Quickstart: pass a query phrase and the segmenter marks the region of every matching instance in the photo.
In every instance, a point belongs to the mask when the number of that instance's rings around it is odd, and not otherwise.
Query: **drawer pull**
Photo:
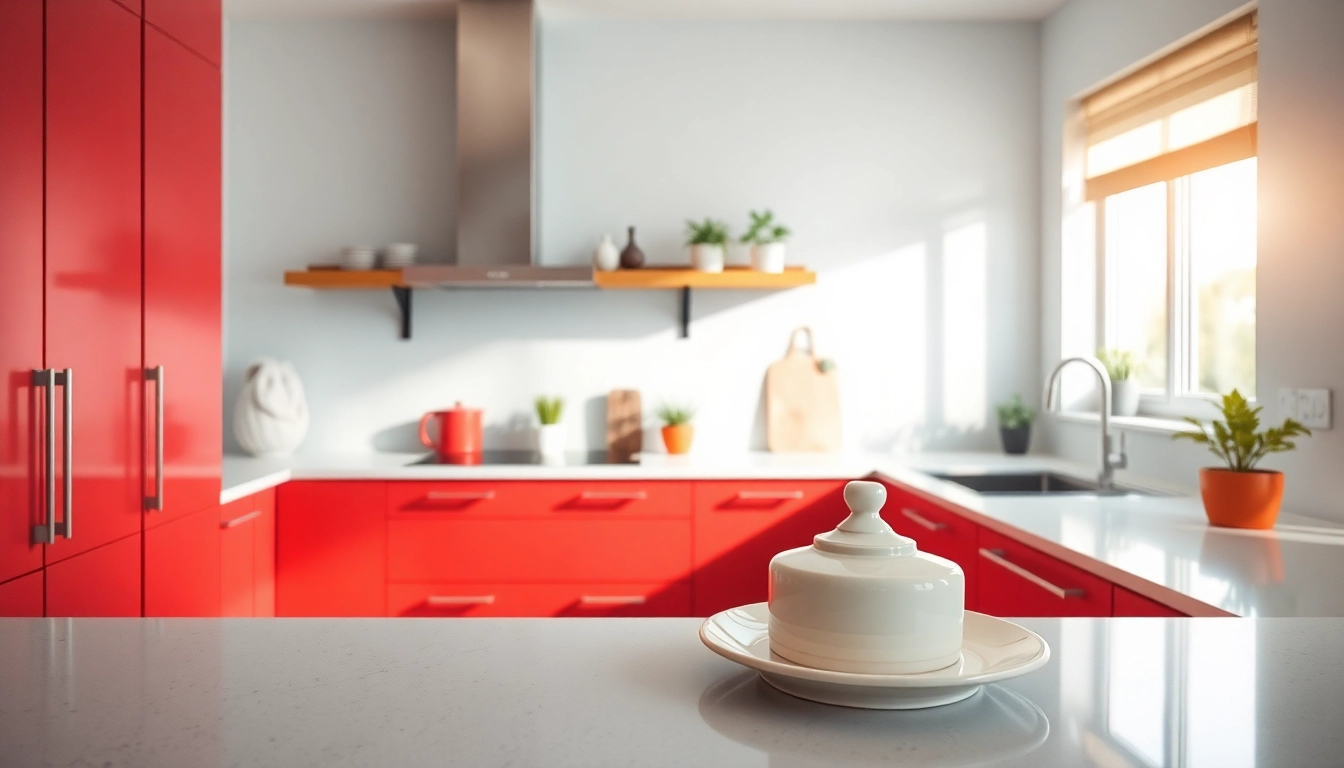
[[[632,605],[643,605],[646,601],[645,596],[615,596],[593,595],[584,595],[580,597],[580,605],[585,606],[609,606]]]
[[[221,523],[220,526],[223,529],[230,529],[242,525],[255,519],[263,515],[259,509],[253,511],[238,517]]]
[[[645,500],[649,497],[645,491],[630,491],[626,492],[618,491],[583,491],[579,498],[586,501],[630,501]]]
[[[1003,550],[995,550],[980,548],[979,553],[981,557],[1008,570],[1057,597],[1063,599],[1083,597],[1086,592],[1081,589],[1068,589],[1060,587],[1025,569],[1005,559]]]
[[[912,510],[907,508],[902,508],[901,514],[914,523],[930,531],[939,531],[949,528],[948,524],[939,522],[934,522]]]
[[[426,598],[425,603],[430,606],[453,606],[486,605],[494,604],[497,596],[493,595],[458,596],[452,595],[431,595]]]
[[[777,501],[802,499],[804,495],[803,491],[799,490],[794,490],[790,491],[739,491],[735,497],[740,500],[777,500]]]
[[[430,501],[462,501],[491,500],[495,498],[495,491],[461,491],[457,492],[447,491],[433,491],[426,494],[424,498]]]

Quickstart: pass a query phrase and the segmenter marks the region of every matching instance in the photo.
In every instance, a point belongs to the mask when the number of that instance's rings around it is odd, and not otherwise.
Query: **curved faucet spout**
[[[1054,368],[1049,377],[1044,394],[1044,411],[1056,411],[1058,383],[1062,369],[1073,363],[1081,363],[1088,367],[1096,374],[1101,394],[1100,419],[1101,454],[1098,484],[1101,490],[1108,490],[1113,486],[1115,468],[1123,468],[1127,465],[1122,432],[1118,452],[1112,453],[1109,421],[1112,404],[1112,386],[1110,378],[1105,368],[1099,360],[1090,356],[1080,356],[1064,359]]]

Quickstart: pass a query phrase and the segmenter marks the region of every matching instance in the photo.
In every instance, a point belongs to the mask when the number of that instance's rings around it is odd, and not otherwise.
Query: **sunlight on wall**
[[[1096,213],[1093,204],[1080,204],[1065,215],[1062,220],[1061,259],[1060,332],[1061,358],[1094,354],[1096,345]],[[1060,401],[1066,410],[1094,400],[1095,379],[1091,373],[1073,365],[1063,378]]]
[[[984,428],[987,415],[987,242],[985,222],[977,222],[945,233],[943,241],[942,317],[943,321],[943,424],[953,429],[970,430]]]

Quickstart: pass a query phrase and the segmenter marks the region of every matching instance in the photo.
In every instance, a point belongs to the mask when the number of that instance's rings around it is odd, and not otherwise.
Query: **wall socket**
[[[1295,419],[1310,429],[1331,429],[1331,393],[1329,389],[1299,389],[1279,388],[1278,394],[1280,417],[1286,419]]]

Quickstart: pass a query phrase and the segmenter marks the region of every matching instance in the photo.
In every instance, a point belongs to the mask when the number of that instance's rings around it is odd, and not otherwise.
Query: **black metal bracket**
[[[400,311],[400,338],[408,341],[411,337],[412,295],[412,288],[403,286],[392,286],[391,289]]]
[[[683,286],[680,290],[680,333],[679,338],[685,339],[689,337],[689,331],[691,308],[691,288],[688,286]]]

